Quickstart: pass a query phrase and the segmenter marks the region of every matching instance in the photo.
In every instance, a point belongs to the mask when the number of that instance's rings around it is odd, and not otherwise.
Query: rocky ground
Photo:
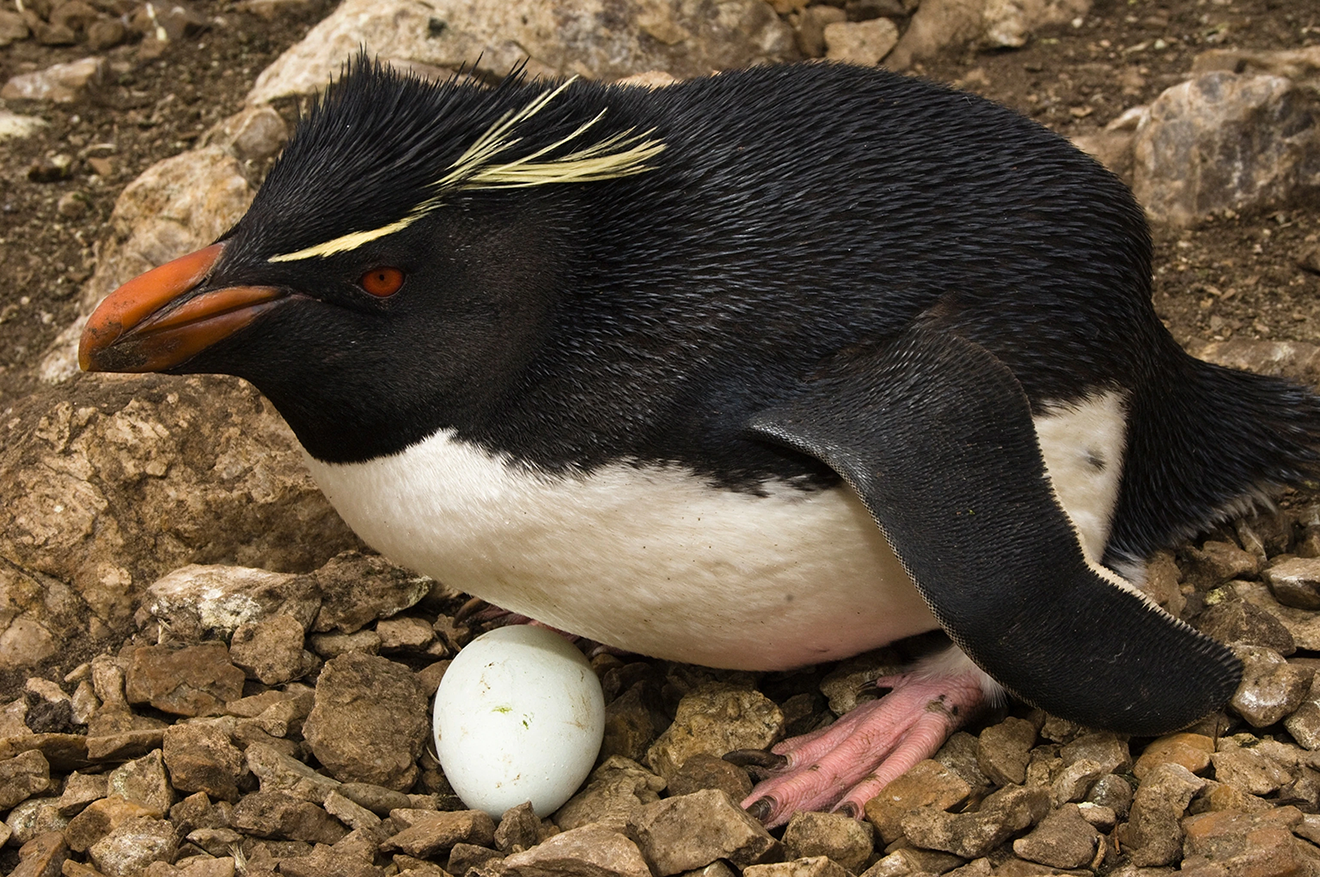
[[[616,77],[657,69],[681,76],[757,61],[822,56],[899,67],[993,97],[1076,140],[1130,182],[1156,222],[1156,306],[1182,344],[1207,357],[1320,384],[1320,198],[1320,4],[1312,0],[1027,0],[1014,4],[966,0],[727,3],[714,23],[693,4],[577,4],[577,14],[535,4],[446,7],[345,1],[336,20],[319,0],[247,0],[170,6],[126,0],[25,1],[0,12],[0,334],[0,407],[5,413],[0,492],[0,871],[24,875],[457,874],[1023,875],[1053,873],[1320,874],[1320,688],[1312,688],[1320,634],[1320,510],[1311,494],[1288,494],[1278,511],[1238,522],[1155,559],[1148,589],[1161,604],[1237,649],[1249,672],[1232,704],[1187,732],[1153,741],[1093,733],[1016,705],[971,725],[868,806],[865,821],[810,813],[769,834],[734,807],[752,778],[716,756],[815,728],[875,693],[867,684],[900,657],[887,652],[791,674],[732,674],[602,653],[593,658],[610,706],[603,760],[581,793],[547,820],[517,809],[498,821],[461,807],[429,752],[427,700],[450,658],[478,630],[460,612],[462,596],[366,554],[305,477],[287,431],[266,403],[238,382],[214,378],[79,379],[69,367],[79,316],[122,280],[210,240],[241,213],[307,95],[359,41],[427,75],[482,54],[478,75],[493,78],[526,51],[533,71]]]

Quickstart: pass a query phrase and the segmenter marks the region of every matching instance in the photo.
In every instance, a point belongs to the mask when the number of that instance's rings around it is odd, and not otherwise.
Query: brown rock
[[[1132,771],[1138,780],[1142,779],[1160,764],[1168,763],[1179,764],[1193,773],[1199,773],[1209,766],[1215,744],[1212,738],[1200,734],[1178,733],[1156,739],[1150,743],[1134,765]]]
[[[987,797],[978,811],[954,814],[932,807],[922,807],[909,811],[901,823],[903,834],[916,846],[949,852],[966,859],[972,859],[983,856],[1012,836],[1030,827],[1044,817],[1049,808],[1049,792],[1041,787],[1010,786],[999,790]]]
[[[146,628],[151,621],[168,629],[172,640],[179,642],[198,641],[209,638],[231,639],[239,628],[279,616],[290,616],[299,622],[298,638],[319,612],[321,602],[312,576],[240,566],[188,564],[159,578],[148,587],[135,618],[139,626]]]
[[[47,790],[50,785],[50,765],[42,753],[34,749],[23,752],[0,763],[0,810],[7,810],[34,795]]]
[[[347,830],[320,807],[282,791],[259,791],[245,795],[233,808],[233,828],[259,837],[284,838],[312,843],[332,844],[347,834]]]
[[[528,801],[506,811],[502,815],[493,837],[496,848],[504,855],[528,849],[540,842],[545,827]]]
[[[382,850],[387,852],[396,850],[415,857],[428,858],[461,842],[486,846],[493,846],[495,826],[492,818],[481,810],[456,811],[424,813],[408,827],[392,836],[381,845]]]
[[[289,615],[279,614],[255,623],[242,625],[235,630],[230,645],[230,653],[234,664],[242,669],[252,678],[269,685],[282,684],[306,674],[315,666],[315,657],[303,649],[304,637],[303,625],[295,618]]]
[[[751,792],[752,782],[745,770],[717,756],[706,753],[697,753],[688,759],[668,783],[669,794],[673,796],[689,794],[704,789],[719,789],[725,791],[734,800],[741,801]]]
[[[592,771],[585,786],[554,814],[555,823],[567,830],[598,822],[606,827],[622,829],[642,807],[659,800],[659,792],[667,787],[664,779],[648,771],[639,764],[621,756],[610,756]]]
[[[486,847],[461,842],[455,844],[449,851],[447,869],[452,874],[467,874],[470,870],[483,867],[496,867],[503,868],[502,863],[504,855],[497,851]]]
[[[8,813],[5,822],[10,832],[9,843],[13,846],[21,846],[41,834],[48,832],[63,832],[70,820],[59,813],[58,799],[45,797],[29,799],[18,804]]]
[[[433,584],[431,580],[396,566],[380,556],[347,552],[333,558],[314,573],[314,579],[322,597],[321,607],[310,629],[319,632],[337,631],[351,633],[378,619],[392,616],[414,605],[429,593]]]
[[[848,871],[860,873],[874,850],[874,831],[872,825],[837,813],[800,812],[792,817],[781,839],[787,856],[796,859],[826,856]]]
[[[744,877],[847,877],[848,871],[825,856],[817,856],[796,859],[791,861],[750,866],[743,871]]]
[[[1230,745],[1231,741],[1221,741],[1220,751],[1212,756],[1216,779],[1250,795],[1267,795],[1276,791],[1292,778],[1289,772],[1276,761],[1254,748],[1241,748]]]
[[[777,705],[759,692],[723,683],[708,683],[686,694],[679,703],[674,721],[648,750],[647,764],[658,774],[667,780],[677,774],[681,766],[694,755],[703,753],[719,756],[738,749],[763,749],[775,742],[783,733],[784,715]]]
[[[585,826],[560,833],[534,848],[508,856],[503,862],[508,874],[518,877],[557,877],[570,874],[585,877],[648,877],[652,874],[637,845],[623,835],[599,826]]]
[[[1013,842],[1013,851],[1021,858],[1051,867],[1068,869],[1084,867],[1093,861],[1101,834],[1082,816],[1077,804],[1065,804],[1047,815],[1034,830],[1027,835]]]
[[[154,750],[143,757],[126,763],[110,773],[107,780],[107,795],[118,797],[146,808],[150,815],[158,818],[166,815],[173,801],[173,793],[165,770],[161,750]]]
[[[1051,802],[1056,807],[1069,802],[1081,801],[1095,782],[1105,774],[1104,767],[1097,762],[1087,759],[1081,759],[1060,768],[1056,777],[1050,785]]]
[[[327,777],[300,761],[267,744],[255,743],[246,748],[245,756],[247,767],[260,779],[262,791],[282,791],[291,793],[294,797],[314,803],[322,803],[330,792],[340,788],[340,783],[335,779]]]
[[[185,716],[220,714],[225,702],[241,697],[244,674],[230,662],[228,648],[221,642],[207,642],[177,650],[162,646],[138,646],[130,652],[126,669],[126,697],[130,703],[147,703],[159,710]]]
[[[194,723],[176,725],[166,729],[163,735],[163,757],[174,788],[184,792],[204,792],[212,798],[235,801],[239,799],[238,782],[244,772],[244,756],[232,743],[227,733],[213,725]]]
[[[851,22],[845,21],[827,24],[823,28],[827,59],[844,63],[866,66],[876,66],[893,48],[899,40],[898,27],[888,18],[876,18],[865,21]]]
[[[1118,827],[1118,840],[1130,850],[1132,863],[1141,867],[1166,865],[1176,860],[1181,851],[1182,834],[1179,822],[1191,799],[1207,782],[1180,765],[1165,763],[1157,766],[1142,780],[1134,796],[1129,822]]]
[[[1025,782],[1027,764],[1032,746],[1036,739],[1036,728],[1031,722],[1010,716],[1003,722],[986,728],[979,737],[978,764],[985,775],[998,785],[1019,785]]]
[[[669,875],[704,866],[722,857],[741,868],[764,861],[779,853],[779,843],[754,819],[734,803],[726,793],[716,790],[705,790],[684,796],[667,798],[642,807],[632,818],[632,832],[642,853],[657,875]]]
[[[0,10],[0,48],[25,39],[31,34],[29,28],[22,15],[8,10]]]
[[[1224,643],[1242,643],[1271,649],[1285,655],[1293,653],[1296,649],[1294,638],[1283,623],[1268,611],[1248,602],[1228,599],[1207,608],[1193,619],[1193,626],[1212,638]]]
[[[336,791],[361,806],[380,816],[387,816],[392,810],[411,807],[409,796],[400,792],[371,784],[349,782],[338,786]]]
[[[602,760],[614,754],[636,761],[644,760],[647,750],[656,737],[656,730],[650,711],[644,699],[647,684],[640,682],[606,704],[604,736],[601,749]]]
[[[1222,873],[1260,877],[1285,877],[1289,875],[1308,873],[1304,844],[1291,833],[1302,822],[1302,814],[1293,807],[1281,807],[1257,814],[1223,811],[1192,816],[1183,821],[1185,836],[1185,854],[1183,870],[1192,870],[1200,858],[1223,869]]]
[[[899,877],[910,874],[943,874],[952,872],[964,863],[964,859],[945,852],[921,849],[914,847],[902,847],[884,856],[863,873],[862,877]]]
[[[926,760],[919,763],[888,785],[865,805],[865,817],[876,829],[885,845],[892,843],[903,836],[902,820],[909,811],[918,807],[946,810],[964,801],[971,792],[971,786],[953,771],[936,761]]]
[[[377,828],[381,823],[381,818],[371,811],[336,791],[332,791],[327,794],[323,805],[327,812],[346,825],[355,830],[367,830]]]
[[[1203,590],[1211,589],[1231,580],[1241,578],[1253,578],[1260,572],[1260,558],[1230,542],[1208,540],[1199,547],[1190,546],[1184,550],[1188,561],[1187,579]]]
[[[420,618],[402,616],[383,619],[377,623],[376,630],[381,639],[381,649],[386,652],[422,652],[435,638],[435,634],[430,623]]]
[[[107,777],[103,774],[84,774],[75,771],[66,778],[64,788],[59,800],[60,814],[71,817],[76,816],[89,804],[105,796],[107,791]]]
[[[73,851],[81,853],[85,852],[95,843],[129,820],[152,817],[152,811],[138,803],[127,801],[117,795],[92,802],[68,822],[64,835]]]
[[[92,51],[99,52],[112,48],[124,42],[127,36],[127,30],[120,20],[112,18],[102,18],[91,23],[86,30],[86,40],[88,48]]]
[[[314,706],[303,727],[304,738],[318,761],[340,781],[367,782],[398,789],[410,788],[417,775],[416,760],[432,727],[425,697],[414,675],[407,669],[386,659],[351,652],[327,662],[318,677]],[[390,734],[379,733],[383,727],[392,729]]]
[[[57,832],[49,832],[37,836],[23,845],[19,851],[19,864],[10,873],[9,877],[56,877],[62,873],[62,867],[69,854],[69,848],[61,834]]]
[[[1118,774],[1131,770],[1132,766],[1131,754],[1126,739],[1110,732],[1091,732],[1082,735],[1063,746],[1059,753],[1065,765],[1084,759],[1095,761],[1104,767],[1108,773]]]
[[[374,864],[371,858],[318,843],[309,855],[284,858],[279,862],[279,873],[285,877],[326,877],[330,875],[337,877],[385,877],[385,869]]]
[[[89,90],[97,87],[105,81],[109,69],[103,58],[89,57],[72,62],[56,64],[43,70],[11,77],[0,90],[0,98],[8,100],[45,100],[57,103],[70,103],[80,98]],[[73,43],[71,38],[66,44]]]
[[[173,858],[178,846],[178,839],[173,826],[167,821],[150,817],[139,817],[125,821],[89,848],[88,855],[95,867],[108,877],[138,877],[152,862],[168,862]]]

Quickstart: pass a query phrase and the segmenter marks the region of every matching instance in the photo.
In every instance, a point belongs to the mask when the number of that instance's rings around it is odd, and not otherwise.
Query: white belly
[[[639,653],[708,666],[741,669],[782,669],[850,656],[938,626],[864,506],[847,488],[804,492],[784,483],[766,484],[766,497],[712,488],[683,468],[610,465],[586,475],[553,478],[524,469],[441,432],[393,456],[364,463],[329,464],[308,458],[313,477],[345,520],[365,541],[391,559],[494,604],[588,638]],[[1069,426],[1104,413],[1121,416],[1121,406],[1108,397],[1037,419],[1038,432],[1069,438],[1045,443],[1045,456],[1061,499],[1080,527],[1088,555],[1095,556],[1104,544],[1121,469],[1122,433],[1104,435],[1106,473],[1091,472]],[[1102,484],[1078,482],[1081,474]]]

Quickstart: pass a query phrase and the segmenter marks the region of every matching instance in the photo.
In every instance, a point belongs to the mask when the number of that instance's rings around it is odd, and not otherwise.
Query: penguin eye
[[[387,297],[398,291],[404,282],[405,276],[401,270],[393,267],[379,267],[366,272],[359,280],[359,285],[367,292],[378,297]]]

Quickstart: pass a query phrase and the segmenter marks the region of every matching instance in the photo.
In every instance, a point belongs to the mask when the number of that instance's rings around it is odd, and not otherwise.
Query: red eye
[[[401,270],[391,267],[380,267],[367,272],[360,278],[359,283],[368,293],[380,297],[387,297],[398,291],[404,282],[405,276]]]

